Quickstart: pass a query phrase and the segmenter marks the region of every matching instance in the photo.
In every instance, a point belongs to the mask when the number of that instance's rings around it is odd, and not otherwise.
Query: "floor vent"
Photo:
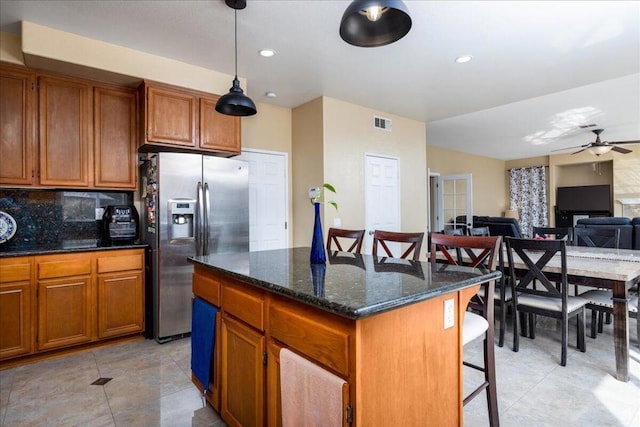
[[[377,116],[374,116],[374,128],[389,131],[391,131],[392,127],[392,123],[391,119],[389,119]]]
[[[104,385],[110,381],[112,380],[112,378],[108,378],[102,377],[90,384],[92,385]]]

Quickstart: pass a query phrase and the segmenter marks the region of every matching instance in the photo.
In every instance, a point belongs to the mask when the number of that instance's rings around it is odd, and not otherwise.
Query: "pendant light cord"
[[[237,80],[237,56],[238,58],[237,49],[237,9],[234,9],[234,34],[235,54],[235,77]]]

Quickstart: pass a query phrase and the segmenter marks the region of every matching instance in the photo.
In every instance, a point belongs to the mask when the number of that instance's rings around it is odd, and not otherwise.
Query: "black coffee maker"
[[[121,244],[133,243],[139,237],[139,216],[137,211],[133,205],[110,205],[105,208],[103,216],[103,238],[106,243]]]

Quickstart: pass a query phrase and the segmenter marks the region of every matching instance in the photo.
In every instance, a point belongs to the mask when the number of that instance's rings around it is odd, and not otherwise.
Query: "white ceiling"
[[[323,95],[427,123],[427,144],[502,159],[514,159],[548,154],[554,150],[593,142],[595,136],[577,126],[595,123],[607,131],[601,136],[607,141],[640,140],[640,2],[636,1],[524,1],[405,1],[414,24],[408,35],[394,44],[376,48],[358,48],[343,42],[338,33],[339,20],[350,1],[248,0],[246,9],[238,11],[238,74],[248,79],[247,94],[255,101],[292,108]],[[178,1],[114,1],[74,0],[70,1],[0,0],[0,31],[19,34],[22,20],[220,71],[233,75],[233,12],[222,0]],[[475,59],[467,64],[456,64],[453,59],[462,54],[471,54]],[[263,48],[276,49],[276,56],[267,60],[256,53]],[[277,99],[266,98],[266,91],[277,92]]]

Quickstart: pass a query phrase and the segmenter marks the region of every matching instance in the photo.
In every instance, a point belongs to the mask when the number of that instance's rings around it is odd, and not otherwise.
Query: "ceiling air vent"
[[[391,119],[389,119],[377,116],[374,116],[374,128],[389,131],[391,131],[392,127],[392,123]]]

